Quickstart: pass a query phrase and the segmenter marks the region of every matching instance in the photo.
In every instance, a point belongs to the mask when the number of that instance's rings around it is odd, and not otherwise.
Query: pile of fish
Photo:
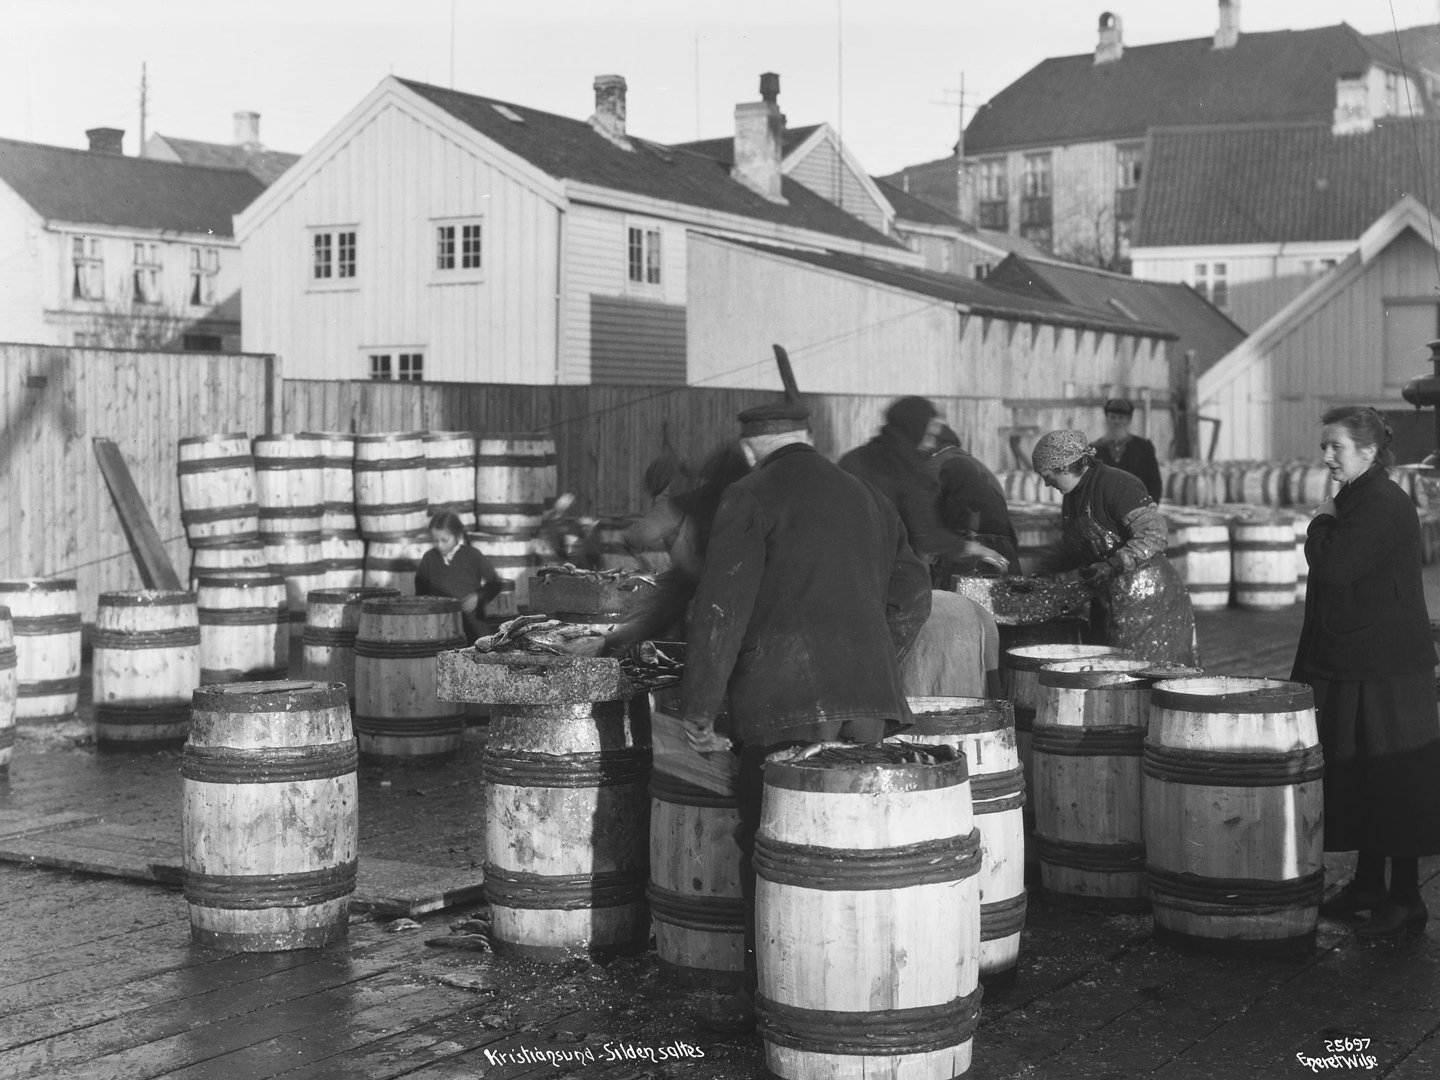
[[[602,638],[603,634],[592,627],[563,622],[541,614],[520,616],[502,624],[495,634],[479,638],[474,645],[477,653],[528,652],[561,655],[575,652],[574,643],[580,640]]]
[[[1003,577],[958,577],[954,579],[954,591],[966,596],[987,608],[1000,625],[1034,625],[1077,612],[1094,597],[1094,588],[1083,582],[1019,576]]]
[[[573,564],[567,563],[560,565],[550,565],[537,568],[534,573],[535,577],[542,578],[553,576],[575,577],[599,582],[604,581],[612,581],[624,585],[634,581],[655,585],[655,575],[637,572],[630,569],[611,569],[593,570],[577,568]]]
[[[649,691],[676,685],[681,681],[684,671],[684,643],[644,641],[632,647],[620,659],[621,670],[638,691]]]

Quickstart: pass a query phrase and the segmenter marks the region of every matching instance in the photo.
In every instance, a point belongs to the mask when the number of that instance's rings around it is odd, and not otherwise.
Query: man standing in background
[[[1162,496],[1162,481],[1155,448],[1151,441],[1130,432],[1134,409],[1132,402],[1125,399],[1110,399],[1105,405],[1106,435],[1090,444],[1095,448],[1099,461],[1134,475],[1141,480],[1151,498],[1158,503]]]

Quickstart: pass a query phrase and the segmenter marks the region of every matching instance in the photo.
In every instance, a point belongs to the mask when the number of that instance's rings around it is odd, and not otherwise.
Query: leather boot
[[[1369,939],[1377,939],[1397,937],[1404,933],[1418,934],[1422,933],[1428,918],[1428,911],[1422,899],[1407,903],[1400,903],[1387,899],[1373,908],[1370,919],[1355,929],[1359,936]]]

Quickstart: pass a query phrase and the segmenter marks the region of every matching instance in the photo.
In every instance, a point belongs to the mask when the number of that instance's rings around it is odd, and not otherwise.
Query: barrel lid
[[[460,600],[448,597],[421,596],[395,596],[363,600],[361,607],[362,614],[398,615],[413,615],[459,613],[461,611]]]
[[[135,590],[125,591],[104,592],[99,595],[98,602],[101,607],[146,607],[195,605],[196,601],[196,594],[190,591],[176,590]]]
[[[53,578],[37,579],[10,579],[0,580],[0,593],[47,592],[76,591],[76,579]]]
[[[1142,672],[1150,666],[1150,661],[1113,656],[1094,657],[1050,663],[1041,667],[1038,678],[1041,685],[1055,688],[1088,689],[1111,687],[1139,686],[1145,682]]]
[[[1005,651],[1006,666],[1014,670],[1038,670],[1045,665],[1064,661],[1105,656],[1121,658],[1128,656],[1123,650],[1108,646],[1065,644],[1049,644],[1015,647]]]
[[[249,443],[251,437],[245,432],[229,432],[206,435],[186,437],[179,439],[177,445],[196,445],[208,443],[218,443],[224,441],[243,440]]]
[[[366,587],[347,588],[349,589],[320,589],[310,590],[307,594],[307,603],[311,605],[320,604],[345,604],[356,603],[368,599],[387,597],[397,597],[401,595],[400,589],[376,586]]]
[[[1303,683],[1261,678],[1210,676],[1206,677],[1163,680],[1156,683],[1151,694],[1151,706],[1191,712],[1212,713],[1266,713],[1302,711],[1315,708],[1312,687]]]
[[[819,743],[804,747],[782,750],[767,756],[764,767],[764,781],[767,786],[802,791],[863,794],[931,790],[953,787],[969,780],[965,755],[948,746],[915,744],[898,741],[882,744]]]
[[[234,713],[295,712],[326,708],[349,707],[349,688],[344,682],[320,682],[305,680],[275,680],[206,685],[193,690],[192,707],[197,710]]]

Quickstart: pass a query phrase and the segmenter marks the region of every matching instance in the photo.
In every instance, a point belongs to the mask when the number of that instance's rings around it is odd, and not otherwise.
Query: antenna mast
[[[140,86],[139,113],[139,155],[143,156],[146,139],[147,123],[147,64],[142,61],[142,76]]]

